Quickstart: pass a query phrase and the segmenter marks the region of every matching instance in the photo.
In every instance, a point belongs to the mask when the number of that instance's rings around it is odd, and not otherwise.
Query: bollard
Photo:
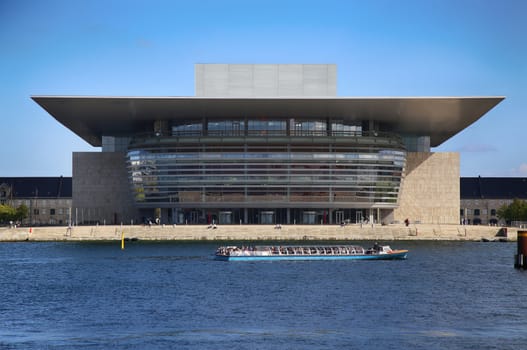
[[[515,254],[515,262],[514,267],[517,268],[527,269],[527,231],[522,231],[518,230],[517,235],[517,254]]]

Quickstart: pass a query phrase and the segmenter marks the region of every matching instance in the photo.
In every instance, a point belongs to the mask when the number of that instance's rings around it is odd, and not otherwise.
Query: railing
[[[207,136],[228,137],[261,136],[285,136],[300,137],[304,136],[311,137],[326,137],[330,136],[339,137],[361,137],[400,138],[397,134],[388,132],[370,131],[347,131],[325,130],[292,130],[260,129],[250,129],[246,130],[203,130],[175,131],[167,133],[157,132],[148,132],[138,133],[133,136],[133,139],[146,139],[159,138],[182,137],[203,137]]]

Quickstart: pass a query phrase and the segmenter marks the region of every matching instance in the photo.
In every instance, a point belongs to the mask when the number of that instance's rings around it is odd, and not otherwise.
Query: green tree
[[[15,219],[17,221],[21,221],[27,218],[29,214],[29,210],[27,206],[23,204],[16,208]]]
[[[0,223],[6,223],[14,220],[16,214],[16,210],[12,207],[8,205],[1,205],[0,203]]]
[[[523,200],[514,199],[512,203],[508,205],[504,205],[500,207],[497,211],[497,216],[502,219],[509,223],[512,221],[527,221],[527,202]]]

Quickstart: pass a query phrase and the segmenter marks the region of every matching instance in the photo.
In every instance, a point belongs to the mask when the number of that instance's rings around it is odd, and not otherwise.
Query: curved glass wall
[[[328,208],[396,208],[406,159],[406,151],[400,138],[392,134],[362,131],[360,125],[349,124],[321,119],[247,120],[237,120],[233,119],[184,122],[172,125],[172,135],[164,137],[149,135],[135,137],[130,144],[128,154],[128,168],[136,202],[140,207],[161,208]]]

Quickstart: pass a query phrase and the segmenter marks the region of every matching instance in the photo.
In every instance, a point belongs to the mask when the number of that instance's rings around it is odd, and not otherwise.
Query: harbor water
[[[0,243],[0,349],[313,349],[522,349],[527,342],[527,272],[513,268],[516,245],[512,243],[443,242],[393,242],[391,247],[411,250],[406,261],[303,261],[225,262],[212,260],[217,243],[127,242],[125,250],[121,250],[120,243]],[[355,242],[367,247],[373,242]]]

